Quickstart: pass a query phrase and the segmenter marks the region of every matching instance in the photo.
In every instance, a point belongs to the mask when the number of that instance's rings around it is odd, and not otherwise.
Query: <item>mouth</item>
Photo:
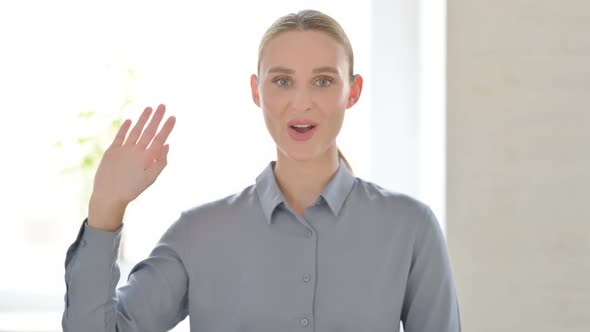
[[[295,119],[288,122],[288,131],[289,135],[293,140],[301,142],[309,140],[312,138],[317,130],[318,124],[317,122],[307,119]]]
[[[294,120],[288,123],[288,131],[289,135],[293,140],[301,142],[309,140],[313,137],[317,128],[318,124],[309,120]]]
[[[290,128],[294,130],[298,133],[302,134],[312,130],[317,126],[315,125],[291,125]]]

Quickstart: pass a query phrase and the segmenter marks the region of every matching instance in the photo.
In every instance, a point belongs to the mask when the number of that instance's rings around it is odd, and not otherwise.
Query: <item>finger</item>
[[[150,146],[150,149],[158,149],[162,146],[164,145],[174,127],[176,122],[176,117],[172,116],[167,119],[167,120],[162,127],[160,131],[153,140]]]
[[[131,120],[127,119],[126,119],[121,126],[118,131],[111,145],[114,146],[118,146],[122,145],[125,139],[128,130],[131,125]]]
[[[145,124],[151,115],[152,109],[151,107],[147,107],[143,112],[139,118],[138,121],[132,130],[125,144],[126,145],[136,144],[137,141],[142,131]]]
[[[145,149],[154,137],[165,112],[165,105],[160,104],[157,109],[149,124],[141,136],[137,143],[138,147]]]

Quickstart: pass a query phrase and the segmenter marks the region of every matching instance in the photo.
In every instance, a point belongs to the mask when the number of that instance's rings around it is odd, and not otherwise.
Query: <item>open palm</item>
[[[148,107],[144,110],[136,124],[127,137],[128,131],[132,124],[131,120],[126,120],[120,127],[114,140],[105,152],[100,162],[94,179],[93,196],[111,202],[125,205],[136,199],[140,194],[153,184],[167,164],[167,155],[170,147],[165,143],[174,126],[176,118],[172,116],[167,119],[159,132],[157,132],[160,123],[164,117],[165,105],[159,105],[152,119],[144,131],[144,126],[148,121],[152,112],[152,108]]]

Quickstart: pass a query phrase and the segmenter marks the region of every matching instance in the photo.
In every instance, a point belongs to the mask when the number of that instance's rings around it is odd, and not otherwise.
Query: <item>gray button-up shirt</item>
[[[268,331],[340,331],[399,331],[400,320],[406,332],[460,332],[459,310],[446,244],[438,222],[429,207],[408,196],[391,192],[352,175],[341,160],[339,169],[315,203],[306,209],[303,217],[294,212],[287,204],[276,182],[273,171],[275,162],[271,162],[257,178],[255,183],[237,194],[184,211],[164,234],[147,259],[140,262],[131,270],[126,286],[116,289],[120,274],[116,259],[122,230],[109,232],[93,229],[84,221],[77,238],[67,252],[65,277],[67,288],[62,325],[65,332],[83,331],[156,332],[167,331],[189,315],[191,332]]]

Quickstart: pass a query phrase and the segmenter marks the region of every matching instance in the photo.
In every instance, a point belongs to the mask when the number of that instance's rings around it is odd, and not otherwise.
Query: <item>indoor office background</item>
[[[89,3],[63,0],[48,2],[40,1],[0,2],[0,104],[3,109],[0,158],[0,331],[38,332],[59,331],[63,306],[65,253],[87,212],[87,200],[96,162],[114,134],[112,120],[137,117],[146,105],[167,104],[168,114],[177,116],[177,125],[169,140],[171,147],[168,166],[156,183],[128,207],[120,260],[122,284],[131,266],[147,255],[162,234],[184,209],[231,194],[249,185],[276,152],[259,110],[251,101],[248,76],[255,71],[257,46],[265,29],[280,15],[308,7],[323,10],[338,20],[347,31],[355,51],[356,71],[366,78],[361,101],[348,111],[338,143],[358,175],[391,190],[408,193],[431,205],[446,234],[457,287],[464,331],[590,331],[590,211],[587,207],[590,174],[590,2],[583,0],[550,1],[528,0],[381,0],[363,1],[275,0],[177,2],[106,1]],[[173,331],[188,331],[188,318]]]

